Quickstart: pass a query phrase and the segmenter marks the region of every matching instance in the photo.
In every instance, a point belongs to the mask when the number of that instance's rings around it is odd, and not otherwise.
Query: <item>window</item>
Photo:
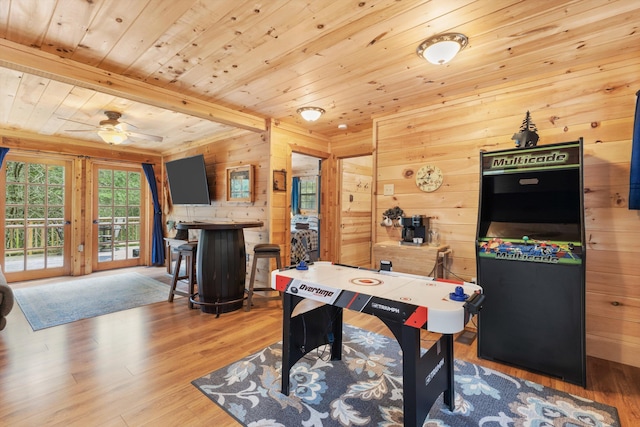
[[[317,177],[300,177],[300,211],[317,211]]]

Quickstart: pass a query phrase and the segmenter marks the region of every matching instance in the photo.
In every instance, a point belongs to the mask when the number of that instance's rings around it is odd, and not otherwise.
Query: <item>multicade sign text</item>
[[[550,263],[555,264],[559,263],[559,258],[549,255],[531,255],[519,253],[504,253],[500,252],[495,254],[497,259],[515,260],[522,261],[535,262]]]
[[[551,153],[537,154],[528,154],[516,155],[499,157],[492,159],[491,168],[517,167],[518,166],[542,166],[565,163],[568,159],[568,154],[560,151],[549,152]]]

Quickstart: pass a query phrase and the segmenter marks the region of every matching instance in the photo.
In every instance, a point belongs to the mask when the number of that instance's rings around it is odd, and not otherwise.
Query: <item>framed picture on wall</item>
[[[276,191],[286,191],[286,170],[274,170],[273,173],[273,190]]]
[[[252,165],[246,165],[237,167],[227,168],[227,201],[246,202],[253,202],[253,172]]]

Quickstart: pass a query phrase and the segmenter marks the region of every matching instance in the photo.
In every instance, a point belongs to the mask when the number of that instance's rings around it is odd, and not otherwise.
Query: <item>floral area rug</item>
[[[225,410],[243,425],[252,427],[265,426],[403,426],[403,400],[401,354],[399,346],[393,339],[346,324],[343,328],[343,352],[341,361],[330,361],[329,349],[310,353],[295,364],[291,371],[291,394],[287,396],[280,393],[280,378],[282,353],[280,342],[192,382],[202,392]],[[620,426],[616,408],[571,395],[470,363],[455,360],[455,410],[451,411],[442,403],[442,395],[432,407],[424,423],[426,427],[460,426],[571,427]]]

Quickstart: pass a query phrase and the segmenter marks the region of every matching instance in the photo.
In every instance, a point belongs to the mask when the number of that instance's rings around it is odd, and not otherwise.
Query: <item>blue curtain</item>
[[[10,148],[0,147],[0,169],[2,166],[3,162],[6,155],[9,152]]]
[[[300,177],[293,177],[292,180],[291,211],[294,216],[300,212]]]
[[[143,163],[142,166],[149,185],[153,200],[154,210],[154,215],[152,239],[152,264],[156,265],[160,265],[164,264],[165,253],[164,252],[165,248],[163,240],[162,219],[162,212],[160,207],[158,194],[155,176],[152,164]]]
[[[632,140],[632,151],[630,171],[630,186],[628,208],[637,210],[640,209],[640,97],[640,90],[636,94],[637,99],[636,104],[633,135]]]

